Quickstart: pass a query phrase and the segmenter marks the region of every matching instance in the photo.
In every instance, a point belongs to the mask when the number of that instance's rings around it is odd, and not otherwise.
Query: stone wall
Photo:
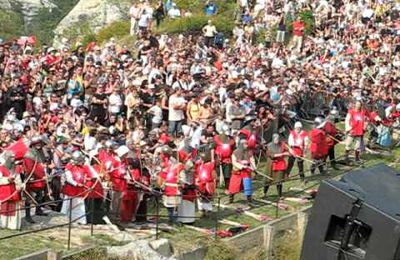
[[[299,243],[301,246],[309,215],[311,211],[311,206],[302,210],[270,222],[262,226],[248,231],[231,238],[227,239],[227,242],[243,252],[250,250],[253,248],[260,247],[264,248],[267,253],[267,259],[275,259],[276,249],[283,243],[282,239],[289,237],[293,237],[300,240]]]

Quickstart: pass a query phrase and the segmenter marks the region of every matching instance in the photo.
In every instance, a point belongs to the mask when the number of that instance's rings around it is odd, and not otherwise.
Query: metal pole
[[[218,195],[217,211],[215,217],[215,239],[219,238],[218,237],[218,231],[217,233],[219,226],[219,222],[218,224],[220,209],[220,198]]]
[[[93,224],[94,220],[94,199],[92,198],[90,199],[91,205],[91,236],[93,236],[94,230],[94,222]]]
[[[160,238],[159,237],[159,199],[158,195],[155,195],[156,201],[156,239]]]
[[[70,198],[69,207],[69,216],[68,233],[68,250],[70,250],[71,244],[71,237],[72,221],[72,198]]]

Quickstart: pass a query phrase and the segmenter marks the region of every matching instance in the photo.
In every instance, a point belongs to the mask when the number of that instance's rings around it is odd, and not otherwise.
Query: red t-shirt
[[[302,21],[298,20],[299,21],[294,21],[293,24],[293,34],[297,36],[302,36],[303,34],[304,27],[304,23]]]

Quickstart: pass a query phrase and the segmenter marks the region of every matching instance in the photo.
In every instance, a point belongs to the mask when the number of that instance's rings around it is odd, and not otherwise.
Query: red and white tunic
[[[306,140],[308,139],[308,134],[307,132],[303,130],[299,133],[295,132],[297,131],[292,130],[290,133],[288,140],[288,144],[292,149],[295,156],[298,156],[303,157],[306,144]]]

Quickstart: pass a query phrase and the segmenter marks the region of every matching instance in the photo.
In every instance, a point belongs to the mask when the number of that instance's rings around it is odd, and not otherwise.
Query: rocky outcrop
[[[56,1],[54,0],[0,0],[0,9],[12,11],[20,14],[24,21],[25,29],[26,31],[31,22],[37,15],[40,9],[47,8],[51,12],[55,8],[57,8]]]
[[[129,9],[130,1],[128,0],[81,0],[69,13],[59,24],[55,30],[55,43],[59,42],[65,35],[66,30],[67,32],[71,28],[79,28],[79,26],[86,25],[90,28],[91,31],[95,33],[105,26],[115,21],[127,18]]]

